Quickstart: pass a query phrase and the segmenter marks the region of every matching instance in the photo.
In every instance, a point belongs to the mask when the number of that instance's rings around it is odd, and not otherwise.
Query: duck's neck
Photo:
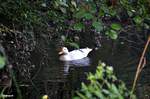
[[[66,55],[70,53],[68,52],[66,53],[63,54]]]
[[[69,54],[69,52],[70,51],[66,50],[62,53],[66,55],[67,54]]]
[[[70,53],[68,52],[64,52],[66,53],[62,53],[61,55],[66,55]]]

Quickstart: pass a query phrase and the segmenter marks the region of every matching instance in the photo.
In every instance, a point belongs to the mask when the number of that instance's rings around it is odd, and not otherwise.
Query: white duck
[[[65,47],[63,47],[61,51],[58,53],[61,55],[59,59],[62,61],[71,61],[81,59],[87,57],[87,56],[89,53],[90,52],[93,50],[89,48],[86,48],[75,50],[69,52],[67,48]]]

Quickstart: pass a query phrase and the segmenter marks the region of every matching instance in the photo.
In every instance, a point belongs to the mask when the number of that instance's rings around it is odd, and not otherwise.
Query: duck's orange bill
[[[57,54],[63,54],[63,52],[61,51]]]

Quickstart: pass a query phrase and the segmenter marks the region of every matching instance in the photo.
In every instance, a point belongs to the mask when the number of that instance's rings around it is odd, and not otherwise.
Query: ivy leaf
[[[100,8],[99,15],[100,16],[104,16],[105,14],[103,10],[101,9]]]
[[[73,42],[66,42],[67,44],[75,48],[79,49],[79,45],[77,43]]]
[[[144,23],[144,27],[147,29],[149,29],[150,27],[148,24]]]
[[[91,4],[91,8],[88,10],[93,14],[95,14],[97,10],[97,8],[95,4]]]
[[[76,9],[77,5],[75,1],[71,1],[71,3]]]
[[[86,13],[84,9],[80,9],[75,15],[75,17],[81,19],[79,18],[83,18],[84,14]]]
[[[65,6],[63,7],[68,7],[68,3],[67,5],[66,1],[58,1],[60,5]]]
[[[115,30],[120,30],[122,28],[120,24],[114,23],[112,25],[111,23],[111,28]]]
[[[5,58],[1,56],[0,57],[0,69],[4,68],[4,67],[6,63]]]
[[[90,13],[85,13],[84,15],[85,19],[87,19],[88,20],[93,18],[93,15]]]
[[[111,29],[110,34],[111,39],[115,39],[113,40],[117,39],[118,36],[116,31],[112,30]]]
[[[136,24],[138,24],[142,23],[142,18],[139,16],[135,16],[133,19]]]
[[[130,18],[131,17],[133,16],[133,12],[131,11],[127,11],[127,12]]]
[[[98,31],[102,31],[103,29],[102,23],[97,21],[94,21],[92,24],[93,27]]]
[[[109,30],[108,32],[107,30],[105,34],[109,36],[110,38],[114,40],[117,39],[118,36],[116,31],[114,30]]]
[[[74,24],[74,29],[77,30],[81,31],[84,27],[85,26],[81,23],[78,23]]]
[[[111,91],[116,94],[117,94],[118,96],[119,92],[117,88],[113,83],[111,86]]]
[[[66,38],[63,34],[61,37],[62,41],[66,41]]]
[[[66,13],[67,12],[66,9],[67,8],[61,7],[60,8],[61,12]]]
[[[116,16],[117,12],[113,9],[112,10],[111,8],[109,12],[111,16]]]

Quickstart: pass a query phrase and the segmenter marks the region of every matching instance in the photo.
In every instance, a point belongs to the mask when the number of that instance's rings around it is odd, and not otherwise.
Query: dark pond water
[[[112,41],[106,40],[102,43],[102,47],[101,47],[97,50],[92,51],[89,55],[88,58],[83,59],[83,60],[72,62],[62,62],[58,60],[59,56],[58,55],[55,47],[53,43],[49,45],[51,46],[47,49],[48,51],[47,58],[41,57],[40,59],[38,53],[33,53],[34,55],[35,60],[34,61],[39,64],[35,64],[40,66],[35,72],[34,70],[33,76],[31,81],[31,85],[32,87],[27,88],[27,92],[28,91],[25,95],[25,99],[36,99],[40,99],[38,98],[45,94],[49,95],[49,99],[71,99],[71,97],[74,91],[75,90],[80,88],[80,82],[85,81],[87,72],[94,72],[99,61],[100,60],[104,62],[109,65],[113,66],[114,67],[114,71],[118,78],[124,81],[128,87],[129,88],[131,88],[135,74],[136,69],[141,51],[142,51],[142,49],[136,52],[133,50],[129,48],[128,44],[124,42],[120,43],[113,43]],[[142,97],[149,97],[145,90],[147,90],[146,88],[150,87],[150,70],[149,63],[147,63],[141,74],[140,78],[137,85],[137,89],[138,99],[142,99]],[[47,65],[42,65],[41,66],[42,62],[47,62]],[[147,62],[149,60],[148,56],[147,58]]]

